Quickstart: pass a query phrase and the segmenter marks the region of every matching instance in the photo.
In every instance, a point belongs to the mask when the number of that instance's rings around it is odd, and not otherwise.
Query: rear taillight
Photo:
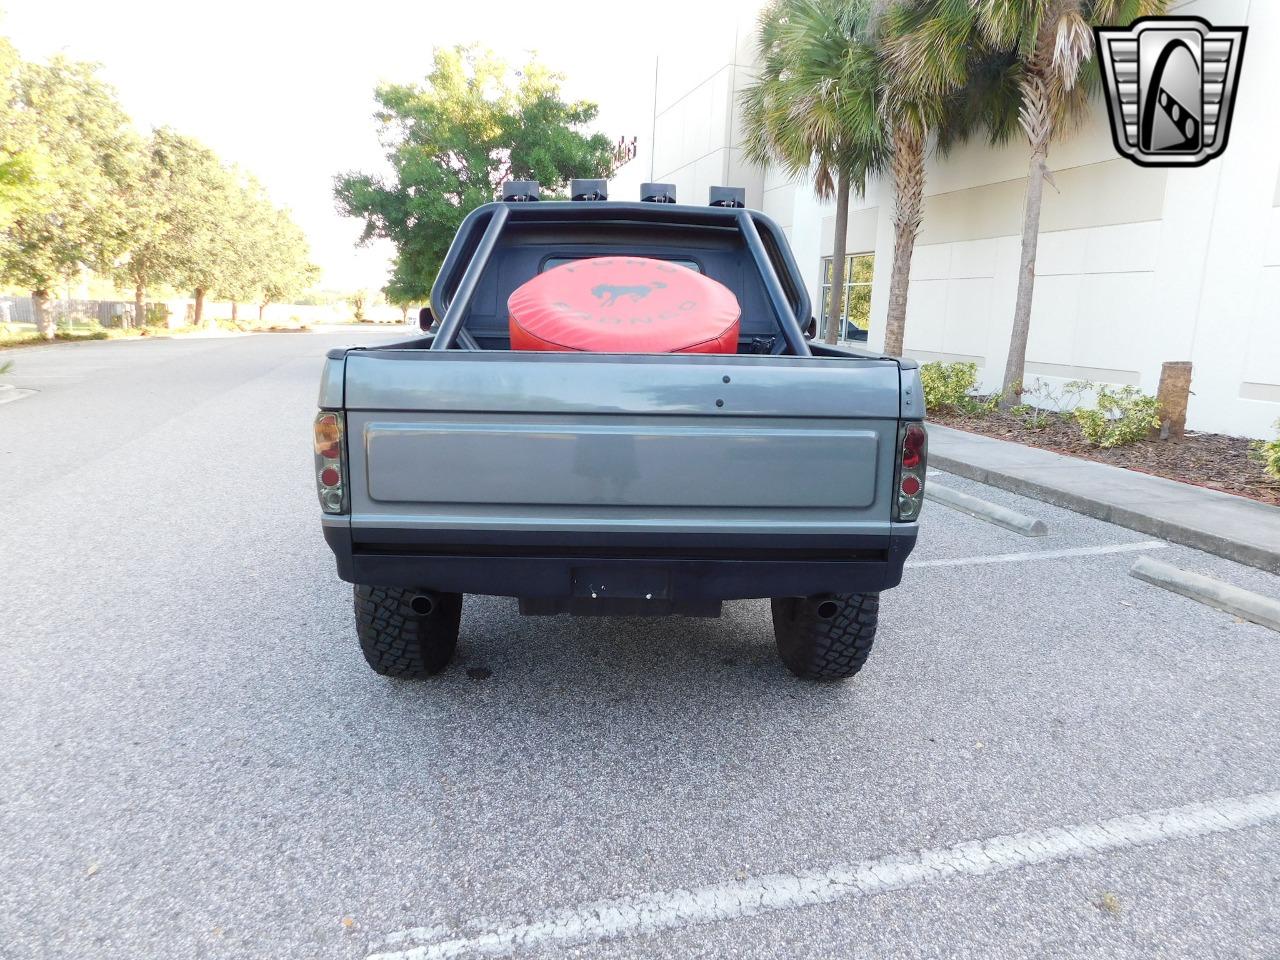
[[[901,521],[913,521],[918,518],[923,500],[927,455],[927,435],[922,423],[907,423],[901,425],[899,431],[899,446],[900,456],[895,476],[895,519]]]
[[[314,427],[315,470],[319,500],[324,512],[334,514],[343,513],[345,505],[345,481],[343,447],[343,422],[340,413],[322,412],[315,418]]]

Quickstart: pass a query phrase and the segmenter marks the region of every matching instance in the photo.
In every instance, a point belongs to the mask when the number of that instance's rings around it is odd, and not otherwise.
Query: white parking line
[[[1003,872],[1037,864],[1074,860],[1103,853],[1239,830],[1280,820],[1280,791],[1153,811],[1084,824],[964,842],[951,847],[883,857],[824,869],[779,873],[684,890],[664,891],[641,897],[604,900],[550,913],[532,922],[506,924],[475,920],[450,935],[439,933],[440,928],[424,928],[392,934],[387,942],[402,943],[420,933],[437,940],[411,948],[371,954],[367,960],[442,960],[464,956],[509,954],[550,944],[585,944],[861,897],[964,876]]]
[[[905,566],[909,568],[974,565],[1068,558],[1162,549],[1169,545],[1163,541],[1143,541],[1135,543],[1024,552],[990,555],[982,555],[959,558],[907,561]]]

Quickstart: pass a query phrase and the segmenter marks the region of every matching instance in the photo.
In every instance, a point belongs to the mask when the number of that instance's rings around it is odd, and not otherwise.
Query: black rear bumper
[[[673,603],[879,591],[896,586],[916,539],[914,525],[889,535],[786,537],[786,547],[779,547],[776,535],[700,535],[512,533],[450,533],[398,530],[360,530],[360,543],[353,542],[350,528],[325,525],[324,534],[335,555],[340,578],[353,583],[428,589],[443,592],[531,598],[590,597],[603,588],[615,598],[666,600]]]

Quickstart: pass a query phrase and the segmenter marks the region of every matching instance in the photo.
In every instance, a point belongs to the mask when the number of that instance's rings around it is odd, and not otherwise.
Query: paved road
[[[337,581],[317,526],[308,437],[320,354],[342,336],[275,335],[231,339],[89,344],[16,352],[13,382],[39,392],[0,407],[0,452],[5,488],[0,536],[0,957],[435,958],[495,945],[548,957],[1275,957],[1280,933],[1280,785],[1280,637],[1127,577],[1128,564],[1144,553],[1275,595],[1278,578],[954,478],[950,485],[1047,519],[1052,536],[1031,541],[930,502],[920,545],[903,587],[884,596],[881,637],[866,671],[848,685],[816,686],[793,681],[774,660],[766,602],[732,603],[720,621],[520,620],[509,600],[468,600],[459,665],[429,683],[392,682],[368,672],[354,643],[349,588]]]

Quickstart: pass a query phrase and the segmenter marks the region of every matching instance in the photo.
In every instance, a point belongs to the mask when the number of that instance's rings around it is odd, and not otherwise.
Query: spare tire
[[[602,257],[579,259],[553,267],[517,288],[508,299],[511,346],[514,350],[579,351],[625,353],[736,353],[738,341],[740,308],[736,297],[727,287],[687,267],[673,262],[643,257]]]

